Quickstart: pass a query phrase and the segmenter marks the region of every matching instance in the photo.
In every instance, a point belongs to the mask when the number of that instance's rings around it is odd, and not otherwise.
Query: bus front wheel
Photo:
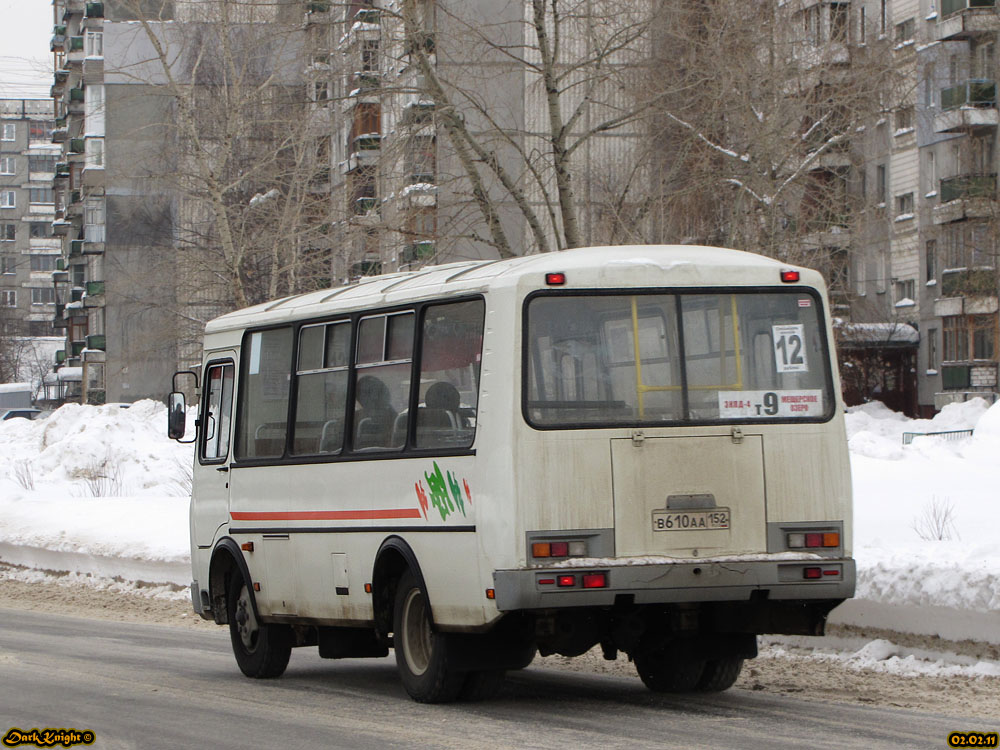
[[[447,635],[434,630],[428,599],[412,572],[406,571],[397,584],[394,606],[393,642],[399,674],[406,692],[416,701],[426,703],[450,702],[458,697],[466,678],[466,674],[456,669],[452,663],[453,657],[449,652],[449,639]]]
[[[261,623],[257,617],[248,587],[242,576],[238,574],[233,576],[227,598],[228,620],[234,654],[239,668],[246,676],[256,678],[278,678],[285,670],[289,661],[292,645],[291,630],[285,625]]]

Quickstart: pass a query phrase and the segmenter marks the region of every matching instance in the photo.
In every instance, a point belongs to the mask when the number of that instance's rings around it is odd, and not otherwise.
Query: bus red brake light
[[[785,270],[780,271],[780,277],[782,282],[789,283],[798,282],[800,279],[800,272],[796,270],[785,269]]]
[[[566,274],[562,272],[553,272],[545,274],[545,281],[547,285],[554,286],[558,286],[565,285],[566,281]]]
[[[817,579],[821,578],[822,574],[822,569],[818,567],[807,567],[803,569],[803,577],[806,579]]]
[[[568,542],[552,542],[550,545],[550,553],[552,557],[569,557],[569,546]]]
[[[559,575],[557,578],[557,585],[560,587],[570,587],[575,586],[576,582],[576,575]]]
[[[603,573],[596,573],[584,574],[582,577],[582,582],[583,588],[603,588],[607,587],[607,574]]]

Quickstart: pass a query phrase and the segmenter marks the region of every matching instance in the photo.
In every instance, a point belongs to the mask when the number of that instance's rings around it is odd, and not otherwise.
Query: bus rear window
[[[609,426],[627,424],[704,423],[749,420],[828,419],[834,407],[827,346],[820,318],[818,296],[798,289],[789,291],[741,291],[709,294],[701,293],[605,295],[543,295],[532,298],[527,307],[526,366],[526,417],[535,426]]]

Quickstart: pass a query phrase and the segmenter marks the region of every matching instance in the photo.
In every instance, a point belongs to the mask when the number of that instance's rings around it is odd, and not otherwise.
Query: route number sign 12
[[[805,346],[804,324],[799,324],[772,325],[772,330],[776,368],[777,372],[782,373],[807,372],[808,368]]]

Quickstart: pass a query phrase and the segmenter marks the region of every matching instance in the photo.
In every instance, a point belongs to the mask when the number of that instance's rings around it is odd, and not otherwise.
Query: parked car
[[[42,411],[36,408],[17,408],[5,410],[0,417],[0,421],[3,421],[14,418],[20,418],[33,419],[37,418]]]

